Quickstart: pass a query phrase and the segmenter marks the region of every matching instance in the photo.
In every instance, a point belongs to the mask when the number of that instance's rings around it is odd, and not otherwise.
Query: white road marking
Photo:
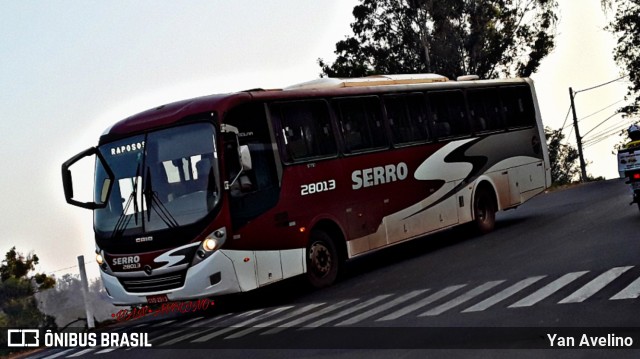
[[[463,284],[461,285],[451,286],[432,294],[429,296],[411,305],[390,314],[381,318],[375,321],[387,321],[396,319],[409,313],[419,309],[450,294],[463,287],[467,284]]]
[[[286,323],[281,324],[277,327],[261,333],[261,335],[274,334],[278,333],[288,328],[293,327],[305,322],[313,319],[320,316],[338,309],[355,301],[359,299],[354,299],[344,300],[342,301],[324,308],[316,312],[309,314],[305,316]]]
[[[630,299],[635,299],[639,297],[640,297],[640,278],[638,278],[622,290],[615,295],[610,298],[611,300]]]
[[[47,356],[40,359],[54,359],[58,357],[62,356],[76,349],[77,348],[70,348],[56,353],[52,355]]]
[[[308,329],[318,327],[332,321],[348,315],[362,309],[381,301],[391,296],[391,294],[383,294],[375,297],[369,300],[335,314],[331,315],[330,316],[303,326],[300,330]]]
[[[483,284],[453,299],[419,315],[420,317],[425,316],[435,316],[440,314],[461,304],[466,302],[479,295],[505,282],[505,280],[500,280],[496,281],[491,281]]]
[[[257,324],[253,327],[249,328],[233,334],[225,338],[226,339],[240,338],[251,333],[284,321],[313,309],[326,303],[313,303],[315,304],[310,304],[292,312],[282,317],[277,318],[267,322]]]
[[[230,317],[234,313],[228,313],[221,316],[210,319],[198,324],[207,324],[214,323],[219,324],[233,319],[237,319],[242,318],[253,315],[262,311],[262,309],[245,312],[240,313],[234,316]],[[161,346],[166,346],[174,344],[196,336],[204,333],[212,329],[207,329],[205,330],[194,330],[186,334],[181,336],[158,344]],[[213,327],[214,328],[218,327],[215,324]]]
[[[71,355],[67,356],[67,358],[80,356],[88,353],[95,350],[95,348],[87,348],[89,349],[85,349]]]
[[[423,290],[419,290],[413,291],[395,299],[382,305],[376,307],[370,310],[353,317],[344,321],[337,323],[336,326],[352,325],[377,314],[395,306],[423,293],[430,289],[425,289]]]
[[[479,303],[468,308],[461,312],[474,312],[483,311],[492,306],[502,301],[523,289],[535,283],[540,280],[547,276],[538,276],[536,277],[531,277],[520,281],[498,293],[484,300]]]
[[[216,337],[220,336],[237,329],[240,327],[245,327],[250,325],[256,322],[280,313],[281,312],[292,308],[292,306],[286,306],[284,307],[280,307],[270,311],[262,314],[254,318],[249,319],[244,321],[240,323],[234,324],[232,326],[224,328],[209,334],[200,337],[191,341],[192,342],[204,342]]]
[[[574,303],[581,302],[592,296],[603,288],[608,284],[633,267],[634,266],[628,266],[624,267],[619,267],[613,268],[603,273],[576,291],[567,297],[558,302],[559,304],[566,303]]]
[[[524,307],[531,306],[541,301],[554,293],[573,281],[589,272],[587,271],[580,271],[566,274],[563,276],[550,283],[544,287],[517,302],[509,306],[509,308]]]

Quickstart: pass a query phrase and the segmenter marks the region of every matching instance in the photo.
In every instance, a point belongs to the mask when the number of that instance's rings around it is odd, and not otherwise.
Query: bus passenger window
[[[309,101],[296,101],[292,102],[275,104],[271,106],[271,111],[274,118],[280,120],[281,131],[275,135],[280,137],[280,143],[284,151],[285,161],[291,162],[327,156],[331,156],[337,154],[337,149],[330,123],[330,119],[327,104],[321,100],[311,100]]]
[[[429,97],[430,105],[432,110],[433,122],[433,127],[436,131],[438,137],[461,136],[465,136],[470,134],[469,125],[467,119],[464,98],[461,91],[444,91],[440,92],[430,92]]]
[[[383,97],[393,140],[393,142],[401,144],[427,140],[429,139],[429,131],[428,129],[426,105],[422,94],[404,94],[400,95],[391,95]]]
[[[494,131],[503,129],[503,127],[500,112],[500,105],[497,89],[480,89],[478,90],[471,90],[467,92],[467,96],[470,114],[474,130],[474,132],[478,133]]]
[[[386,147],[388,144],[385,127],[383,122],[379,100],[377,97],[363,97],[359,98],[350,98],[336,99],[336,109],[339,120],[340,127],[345,143],[345,151],[350,153],[377,148]]]
[[[511,87],[505,87],[500,90],[503,108],[507,125],[509,128],[518,127],[527,127],[535,125],[535,111],[533,106],[531,93],[529,88],[526,86],[515,86]]]

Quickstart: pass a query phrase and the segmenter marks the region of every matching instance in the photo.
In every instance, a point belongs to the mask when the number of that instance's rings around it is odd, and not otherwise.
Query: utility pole
[[[83,254],[77,257],[81,280],[81,290],[85,307],[85,311],[87,316],[87,325],[89,329],[95,328],[95,325],[93,315],[93,311],[91,305],[89,301],[89,297],[88,282],[85,267],[84,258]]]
[[[577,118],[575,105],[574,100],[574,93],[571,87],[569,88],[571,108],[573,116],[573,120],[576,137],[577,144],[577,148],[579,156],[581,171],[581,182],[585,182],[587,178],[586,169],[586,165],[584,159],[582,147],[582,139],[580,135]]]

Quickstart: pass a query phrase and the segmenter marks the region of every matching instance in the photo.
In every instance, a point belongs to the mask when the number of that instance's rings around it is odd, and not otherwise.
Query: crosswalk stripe
[[[80,356],[88,353],[95,350],[95,348],[88,348],[75,353],[71,355],[67,356],[67,358]]]
[[[520,281],[498,293],[462,311],[463,312],[476,312],[485,310],[494,305],[502,301],[523,289],[529,286],[546,277],[547,276],[543,276],[531,277]]]
[[[610,298],[611,300],[630,299],[635,299],[639,297],[640,297],[640,278],[639,278],[635,280],[621,291],[619,292],[615,295]]]
[[[204,317],[197,317],[195,318],[191,318],[193,319],[187,320],[179,323],[177,324],[181,326],[191,323],[204,319]]]
[[[389,314],[388,315],[376,320],[377,321],[385,321],[394,320],[398,318],[421,308],[448,295],[467,285],[463,284],[461,285],[456,285],[445,288],[411,305]]]
[[[69,349],[63,350],[56,353],[52,355],[47,356],[40,359],[54,359],[58,357],[62,356],[74,350],[75,350],[75,348],[71,348]]]
[[[239,338],[254,332],[281,322],[309,311],[320,306],[326,303],[315,303],[306,306],[287,314],[287,315],[274,319],[270,321],[258,324],[252,327],[233,334],[224,339],[230,339]]]
[[[254,318],[248,319],[240,323],[235,324],[229,327],[224,328],[216,331],[212,333],[205,335],[191,341],[192,342],[204,342],[216,337],[220,336],[237,329],[240,327],[248,326],[256,322],[267,318],[289,309],[293,306],[284,306],[272,310],[268,312],[262,314]]]
[[[440,314],[450,309],[468,301],[477,296],[505,282],[505,280],[500,280],[494,281],[487,282],[457,297],[430,310],[423,313],[419,315],[420,317],[425,316],[435,316]]]
[[[148,326],[152,323],[150,323],[146,322],[148,323],[143,323],[136,325],[130,328],[139,328],[147,326]]]
[[[194,330],[186,334],[164,342],[158,344],[161,346],[166,346],[174,344],[196,336],[205,333],[218,327],[218,325],[256,314],[262,311],[262,309],[257,309],[259,310],[254,310],[237,314],[233,316],[231,316],[235,313],[229,313],[204,321],[199,325],[215,323],[216,324],[212,328],[200,330]]]
[[[429,290],[428,288],[423,290],[419,290],[413,291],[395,299],[382,305],[376,307],[370,310],[355,316],[351,318],[341,322],[337,323],[336,326],[340,326],[351,325],[359,322],[393,307],[408,300]]]
[[[567,297],[558,302],[559,304],[564,303],[572,303],[581,302],[592,296],[603,288],[608,284],[633,267],[634,266],[628,266],[624,267],[619,267],[613,268],[603,273],[576,291]]]
[[[159,327],[172,323],[177,321],[177,319],[171,319],[173,320],[168,320],[153,324],[149,326],[150,328]]]
[[[391,294],[383,294],[375,297],[365,302],[359,304],[350,308],[344,310],[340,312],[319,320],[305,325],[301,328],[299,330],[309,329],[318,327],[332,321],[348,315],[362,309],[381,301],[391,296]]]
[[[578,278],[589,272],[587,271],[581,271],[566,274],[552,282],[528,296],[513,304],[508,307],[510,308],[531,306],[541,301]]]
[[[151,342],[153,343],[159,340],[177,335],[186,331],[190,329],[187,328],[181,328],[183,329],[179,329],[171,331],[170,331],[162,335],[155,337],[152,338]],[[179,323],[180,326],[184,326],[188,324],[202,320],[204,317],[196,317],[198,318],[193,318]],[[193,325],[189,325],[189,327],[193,327]],[[203,323],[199,323],[197,324],[201,324]]]
[[[114,351],[120,348],[118,347],[110,347],[105,349],[104,349],[97,352],[94,354],[102,354]]]
[[[336,310],[344,306],[356,301],[358,299],[348,299],[326,307],[318,311],[296,319],[292,321],[281,324],[274,328],[264,332],[260,334],[262,335],[275,334],[287,329],[288,328],[294,327],[300,324],[308,321],[325,314]]]

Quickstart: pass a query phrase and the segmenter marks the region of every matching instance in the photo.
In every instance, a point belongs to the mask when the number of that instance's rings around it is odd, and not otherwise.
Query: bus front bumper
[[[169,301],[178,301],[195,299],[240,292],[241,290],[234,267],[232,260],[221,251],[217,251],[201,262],[189,268],[185,275],[184,284],[180,287],[174,289],[155,292],[134,293],[126,291],[120,281],[117,277],[101,271],[101,276],[103,284],[111,301],[115,305],[123,305],[146,304],[148,296],[166,295]]]

